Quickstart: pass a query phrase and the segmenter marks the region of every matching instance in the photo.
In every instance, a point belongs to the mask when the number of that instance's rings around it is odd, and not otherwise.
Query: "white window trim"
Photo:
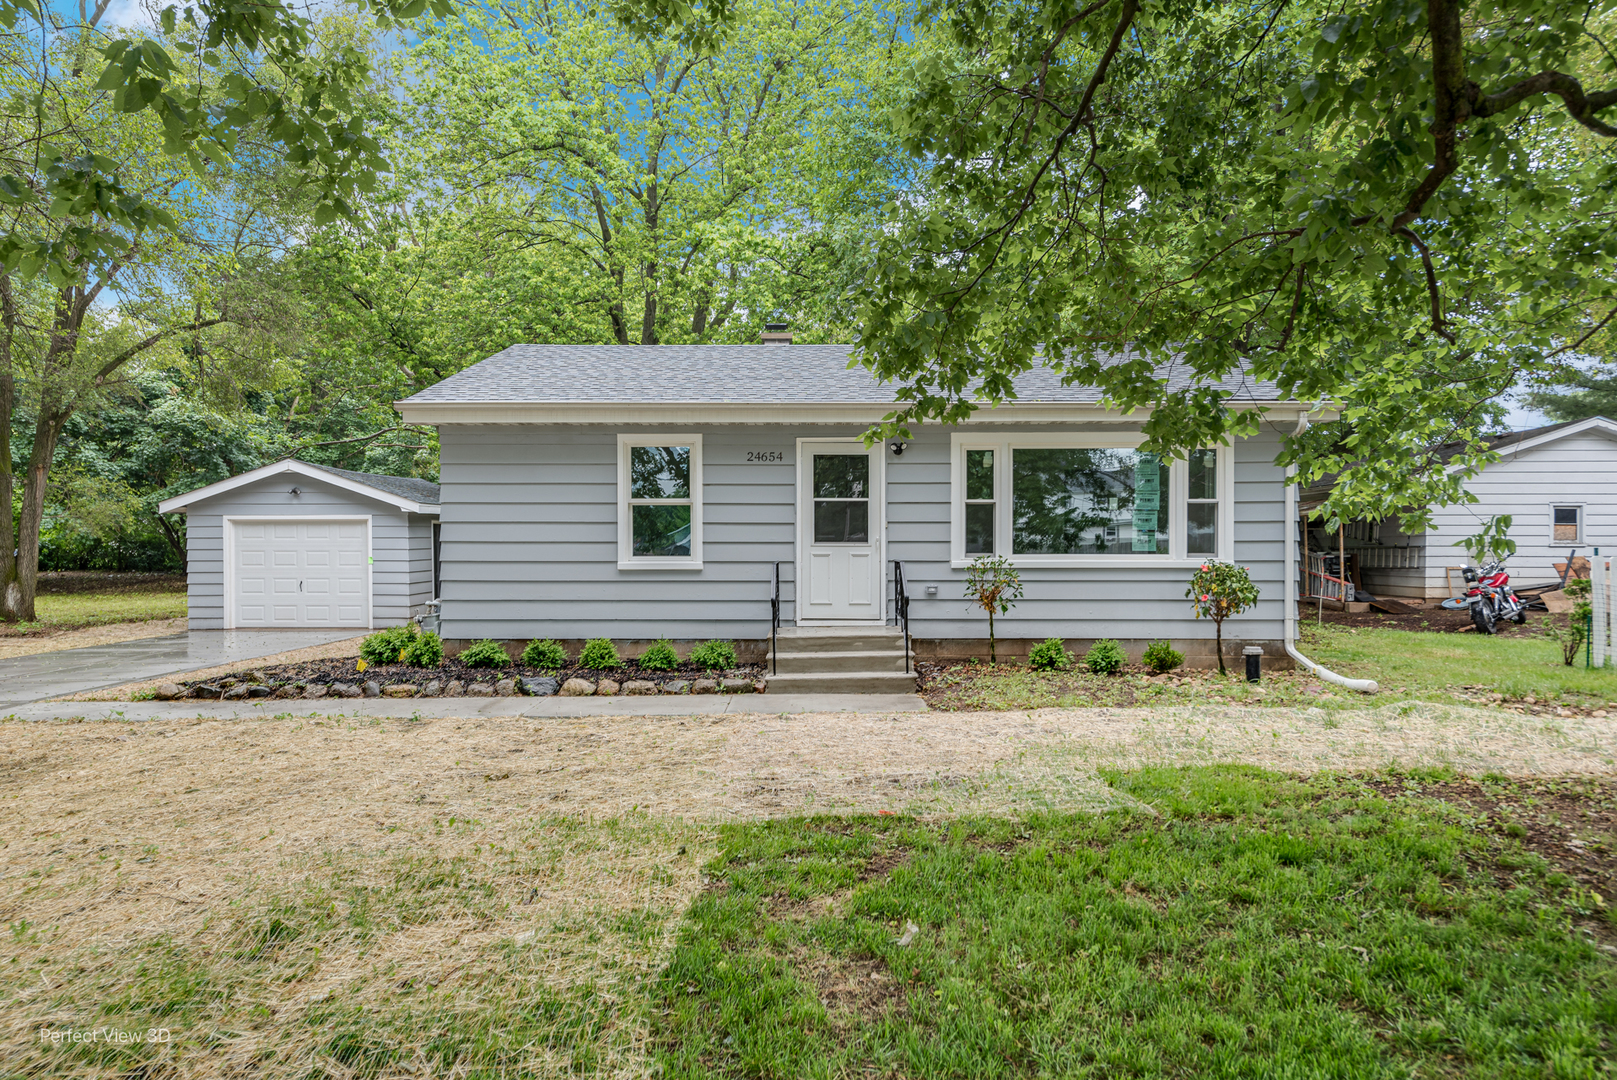
[[[1188,496],[1188,462],[1182,459],[1172,462],[1169,469],[1170,539],[1168,555],[1095,554],[1079,555],[1011,554],[1012,502],[1010,490],[1011,456],[1017,448],[1137,448],[1145,439],[1140,432],[993,434],[960,431],[951,435],[951,568],[968,568],[974,556],[965,554],[964,491],[965,450],[995,450],[995,549],[1019,568],[1050,567],[1196,567],[1207,559],[1234,561],[1234,474],[1233,449],[1228,445],[1217,447],[1219,517],[1216,555],[1188,555],[1186,500]]]
[[[1549,518],[1548,541],[1550,547],[1571,548],[1584,545],[1587,525],[1586,504],[1581,502],[1557,501],[1549,504]],[[1578,512],[1578,520],[1577,539],[1570,541],[1559,541],[1555,539],[1555,510],[1562,508],[1575,508]]]
[[[618,434],[618,570],[699,570],[703,569],[702,554],[703,508],[702,436],[698,434]],[[690,461],[691,519],[691,555],[687,557],[637,557],[633,556],[632,517],[630,510],[630,449],[638,446],[689,446],[691,451]]]

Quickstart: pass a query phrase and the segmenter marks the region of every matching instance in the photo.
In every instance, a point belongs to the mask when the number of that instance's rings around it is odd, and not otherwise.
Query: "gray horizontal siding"
[[[703,570],[617,570],[617,435],[628,427],[446,425],[441,428],[442,626],[446,638],[610,637],[616,639],[727,637],[752,640],[766,635],[775,562],[782,562],[784,619],[793,619],[796,518],[796,438],[857,437],[860,428],[716,426],[653,429],[704,435]],[[1184,595],[1189,569],[1140,567],[1121,562],[1115,567],[1025,569],[1026,597],[996,628],[1007,637],[1211,638],[1211,624],[1193,619]],[[949,567],[949,430],[926,427],[887,467],[887,558],[904,560],[912,597],[912,629],[919,638],[982,637],[987,623],[961,596],[966,571]],[[1279,442],[1269,437],[1238,446],[1234,514],[1237,560],[1250,567],[1263,593],[1258,608],[1225,628],[1231,638],[1274,639],[1282,635],[1284,544],[1284,477],[1273,461]],[[747,450],[783,451],[785,463],[745,463]],[[926,585],[938,585],[938,598],[925,597]]]
[[[377,627],[400,624],[422,609],[431,592],[430,517],[408,514],[381,502],[308,478],[279,474],[252,485],[190,505],[187,516],[188,625],[195,630],[219,630],[225,627],[225,576],[223,562],[223,517],[277,517],[296,518],[339,515],[371,518],[372,550],[372,622]],[[295,485],[301,493],[294,498],[288,490]]]

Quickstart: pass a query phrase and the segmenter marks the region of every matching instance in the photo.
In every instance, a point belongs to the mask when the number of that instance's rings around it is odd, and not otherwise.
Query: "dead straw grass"
[[[1025,713],[393,721],[282,716],[225,721],[0,723],[0,922],[11,929],[0,963],[0,1075],[86,1077],[417,1076],[455,1073],[641,1075],[646,1068],[643,982],[659,969],[714,843],[710,822],[819,812],[1018,813],[1050,807],[1100,809],[1128,801],[1098,778],[1099,768],[1233,760],[1293,772],[1428,765],[1518,775],[1617,774],[1617,735],[1601,720],[1532,718],[1494,710],[1403,703],[1359,710],[1053,710]],[[155,1047],[57,1047],[39,1042],[40,1028],[170,1028],[175,1042]]]

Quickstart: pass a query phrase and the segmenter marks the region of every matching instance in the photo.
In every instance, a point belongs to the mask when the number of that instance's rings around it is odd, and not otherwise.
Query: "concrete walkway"
[[[508,717],[516,719],[550,719],[641,716],[685,716],[751,714],[778,715],[808,713],[911,713],[928,711],[920,695],[766,695],[694,695],[596,698],[586,697],[534,697],[427,699],[262,700],[253,702],[41,702],[5,708],[0,720],[43,721],[62,719],[149,721],[202,718],[225,719],[258,718],[269,716],[437,718],[456,717]]]
[[[24,656],[0,660],[0,708],[36,702],[46,699],[258,658],[354,637],[356,631],[350,630],[263,630],[197,631]]]

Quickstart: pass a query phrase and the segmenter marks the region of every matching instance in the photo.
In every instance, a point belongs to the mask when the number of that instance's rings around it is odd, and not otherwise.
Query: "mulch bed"
[[[1543,858],[1555,872],[1564,874],[1599,898],[1595,903],[1601,909],[1617,903],[1617,781],[1601,779],[1551,780],[1425,780],[1414,777],[1365,779],[1365,783],[1386,798],[1413,796],[1442,800],[1478,817],[1476,827],[1496,837],[1495,855],[1504,855],[1517,845]],[[1501,859],[1490,870],[1505,883],[1530,870],[1515,860]],[[1593,919],[1586,923],[1594,934],[1608,940],[1617,940],[1617,932],[1608,919]]]
[[[1409,614],[1390,614],[1373,611],[1358,614],[1325,609],[1321,618],[1314,607],[1305,603],[1299,608],[1299,621],[1305,625],[1321,622],[1325,625],[1336,626],[1453,633],[1475,633],[1469,611],[1454,611],[1435,606],[1424,608]],[[1527,624],[1520,626],[1508,621],[1497,624],[1500,636],[1542,636],[1541,622],[1548,616],[1564,625],[1568,615],[1547,616],[1543,611],[1529,610]]]
[[[753,665],[713,672],[685,663],[670,671],[641,671],[632,659],[614,670],[587,669],[575,664],[556,671],[515,664],[502,668],[475,668],[450,657],[432,669],[399,664],[371,665],[360,673],[352,656],[246,669],[229,676],[180,683],[189,696],[205,700],[218,698],[240,685],[267,687],[269,692],[253,691],[251,697],[299,698],[306,687],[314,685],[329,687],[338,684],[359,687],[370,680],[382,688],[402,684],[423,687],[432,679],[446,685],[457,680],[467,685],[517,679],[517,694],[522,694],[521,680],[551,678],[561,684],[574,677],[596,683],[608,679],[622,683],[633,679],[655,683],[658,693],[689,693],[689,684],[706,679],[752,683],[765,677],[762,666]]]

